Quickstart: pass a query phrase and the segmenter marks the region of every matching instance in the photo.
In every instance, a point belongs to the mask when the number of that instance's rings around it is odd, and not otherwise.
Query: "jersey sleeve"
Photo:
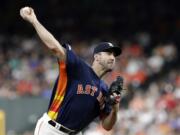
[[[68,75],[69,76],[73,77],[74,76],[75,76],[79,73],[82,66],[84,62],[79,56],[74,53],[76,52],[74,52],[69,44],[65,44],[61,45],[66,49],[66,67]]]
[[[68,44],[63,44],[63,46],[66,50],[66,56],[67,54],[66,60],[66,64],[70,66],[72,66],[72,69],[75,65],[76,67],[81,61],[81,59],[76,55],[72,49],[72,47]]]

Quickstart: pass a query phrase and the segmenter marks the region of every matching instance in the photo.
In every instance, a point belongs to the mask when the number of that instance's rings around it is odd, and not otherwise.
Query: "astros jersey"
[[[59,65],[59,75],[55,83],[55,84],[49,105],[48,112],[48,114],[51,118],[65,126],[73,130],[79,131],[85,127],[95,118],[101,114],[99,113],[104,113],[108,114],[110,111],[110,107],[106,104],[102,107],[100,107],[99,102],[99,100],[102,96],[103,95],[107,94],[107,86],[95,73],[91,67],[82,60],[72,51],[70,46],[68,45],[63,45],[66,49],[67,56],[65,61],[66,62],[58,61]]]

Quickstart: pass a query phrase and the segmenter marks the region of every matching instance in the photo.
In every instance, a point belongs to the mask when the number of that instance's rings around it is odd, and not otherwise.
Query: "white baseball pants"
[[[34,135],[68,135],[68,134],[61,131],[57,129],[48,123],[49,120],[51,120],[49,116],[48,117],[47,113],[44,113],[44,114],[38,121],[36,125]],[[80,133],[76,134],[78,135],[82,135],[81,131]]]

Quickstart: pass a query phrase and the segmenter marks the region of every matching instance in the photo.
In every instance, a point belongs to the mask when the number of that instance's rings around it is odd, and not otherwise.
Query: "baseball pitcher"
[[[118,47],[113,45],[112,43],[106,42],[99,43],[94,50],[94,61],[91,67],[75,54],[69,44],[60,44],[54,37],[38,20],[33,9],[30,7],[25,7],[20,10],[21,17],[32,25],[36,31],[38,35],[44,44],[50,50],[51,50],[55,57],[57,57],[57,61],[59,65],[59,73],[56,80],[51,97],[47,111],[37,122],[34,135],[76,135],[74,134],[82,135],[81,131],[91,122],[98,117],[102,120],[102,127],[107,130],[111,130],[116,121],[117,117],[117,113],[119,109],[120,96],[120,92],[115,91],[121,91],[122,87],[122,83],[113,83],[113,86],[109,88],[105,83],[101,80],[102,76],[111,71],[115,65],[115,57],[121,54],[121,49]]]

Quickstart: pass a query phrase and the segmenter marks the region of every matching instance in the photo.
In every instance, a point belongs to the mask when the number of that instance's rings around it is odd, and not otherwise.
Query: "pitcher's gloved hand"
[[[122,90],[123,90],[123,78],[120,76],[118,76],[116,80],[113,82],[112,83],[110,86],[108,96],[107,94],[106,102],[111,105],[114,105],[120,102]]]

